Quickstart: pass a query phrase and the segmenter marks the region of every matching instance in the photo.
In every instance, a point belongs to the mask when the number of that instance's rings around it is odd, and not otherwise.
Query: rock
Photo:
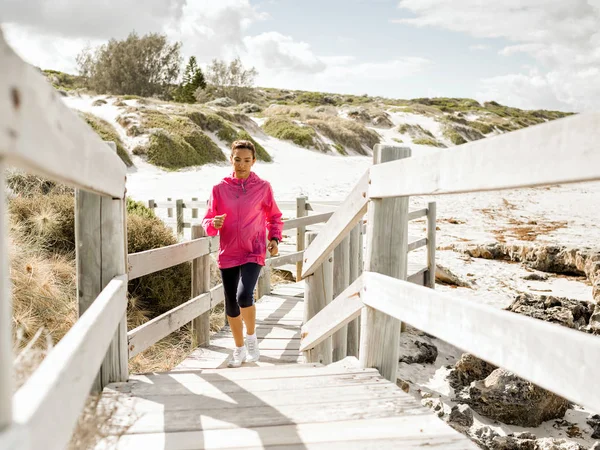
[[[103,99],[96,99],[92,104],[92,106],[101,106],[107,104],[107,101]]]
[[[596,305],[593,313],[590,318],[587,331],[593,334],[600,335],[600,305]]]
[[[484,449],[488,449],[493,448],[492,446],[494,439],[501,436],[496,432],[489,426],[483,426],[476,429],[473,433],[469,433],[469,436]]]
[[[535,281],[545,281],[548,279],[548,275],[543,273],[532,273],[523,277],[524,280]]]
[[[592,431],[591,438],[596,439],[600,439],[600,415],[596,414],[595,414],[586,419],[586,423],[592,428]]]
[[[221,97],[206,103],[206,105],[210,106],[225,107],[231,107],[236,105],[237,103],[236,101],[228,97]]]
[[[514,436],[498,436],[493,438],[488,448],[495,450],[536,450],[536,445],[535,440],[529,439],[520,439]]]
[[[535,450],[587,450],[583,447],[575,442],[564,439],[546,438],[542,438],[535,441]]]
[[[600,442],[596,442],[590,449],[591,450],[600,450]]]
[[[399,362],[403,362],[409,364],[417,363],[422,364],[433,364],[437,358],[438,354],[437,347],[431,344],[421,341],[416,340],[412,340],[413,348],[408,350],[414,350],[409,354],[404,354],[399,357]]]
[[[484,416],[508,424],[526,427],[537,427],[544,421],[563,417],[569,405],[568,401],[519,377],[513,373],[502,369],[496,369],[484,380],[473,382],[470,386],[459,393],[457,401],[465,403]]]
[[[587,332],[591,317],[594,312],[595,306],[588,302],[559,297],[547,296],[539,296],[531,294],[521,294],[516,296],[512,304],[506,309],[509,311],[546,321],[559,324],[567,327]]]
[[[494,371],[497,367],[468,353],[464,353],[451,371],[448,376],[448,380],[451,386],[456,390],[460,389],[471,384],[473,381],[482,380]]]
[[[468,405],[460,404],[452,407],[448,420],[448,423],[455,428],[468,428],[473,425],[474,420],[473,417],[473,411]]]
[[[461,280],[458,276],[451,272],[449,268],[444,267],[437,263],[436,265],[435,281],[439,283],[456,286],[462,287],[466,287],[471,288],[472,286],[470,282],[468,281]]]
[[[406,393],[409,393],[410,387],[409,383],[403,380],[399,379],[397,379],[396,384],[399,387]]]
[[[68,94],[65,90],[59,89],[57,89],[58,92],[61,96],[66,97],[68,96]]]

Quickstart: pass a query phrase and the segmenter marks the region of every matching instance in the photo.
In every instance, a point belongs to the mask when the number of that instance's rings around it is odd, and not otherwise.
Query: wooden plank
[[[26,170],[73,187],[117,198],[124,198],[125,188],[126,166],[117,155],[112,153],[98,135],[73,111],[64,104],[57,92],[38,70],[17,56],[0,35],[0,65],[2,69],[0,76],[0,115],[3,125],[0,131],[0,157],[5,157],[6,163]],[[31,132],[33,126],[36,132]]]
[[[334,250],[333,273],[333,298],[335,299],[345,291],[350,284],[350,235],[347,235]],[[345,324],[338,328],[332,336],[332,361],[337,362],[347,357],[347,325]]]
[[[0,155],[0,431],[8,429],[12,421],[13,374],[13,352],[12,331],[13,315],[11,294],[10,265],[7,238],[9,228],[7,206],[5,196],[6,192],[5,185],[5,174],[6,166],[2,157]]]
[[[304,226],[296,226],[296,249],[297,253],[302,252],[302,258],[305,247],[306,243],[305,239],[306,227]],[[296,198],[296,218],[304,217],[308,214],[307,207],[307,196],[302,196]],[[296,281],[300,281],[301,278],[303,263],[301,258],[300,260],[296,262]]]
[[[600,337],[591,335],[561,326],[466,300],[379,274],[365,273],[363,293],[363,303],[393,317],[400,318],[420,330],[424,331],[496,365],[505,368],[538,385],[593,411],[597,411],[600,404],[600,390],[587,388],[597,384],[597,367],[600,367]]]
[[[396,438],[380,439],[375,436],[366,436],[362,439],[356,439],[351,442],[334,442],[304,443],[296,445],[286,445],[284,450],[376,450],[383,449],[406,450],[411,450],[422,447],[449,450],[454,450],[477,449],[472,443],[466,442],[466,437],[459,435],[452,436],[443,435],[428,437],[424,444],[420,437],[412,438]],[[243,450],[263,450],[265,447],[247,447]],[[270,449],[281,448],[283,447],[268,447]]]
[[[129,279],[132,280],[148,274],[156,272],[191,260],[210,253],[211,249],[211,241],[205,238],[184,242],[156,249],[136,253],[128,255],[129,267]]]
[[[283,265],[299,262],[301,262],[303,257],[304,251],[301,251],[267,259],[265,266],[268,267],[279,267]]]
[[[258,346],[260,350],[294,350],[300,353],[300,338],[291,339],[272,338],[258,339]],[[235,342],[232,336],[227,337],[213,337],[211,340],[211,345],[228,349],[233,349],[235,345]]]
[[[431,202],[428,204],[427,223],[427,270],[424,285],[432,289],[436,288],[435,287],[436,255],[436,202]]]
[[[117,448],[120,450],[144,448],[145,450],[164,449],[167,442],[169,449],[206,449],[256,447],[262,448],[273,446],[309,445],[315,443],[343,442],[349,444],[366,436],[375,436],[379,439],[401,438],[412,444],[410,448],[429,447],[429,442],[433,439],[445,438],[444,442],[461,440],[462,449],[477,449],[476,445],[450,427],[434,415],[415,415],[365,420],[354,420],[320,423],[311,423],[295,425],[272,426],[256,428],[236,428],[235,432],[225,433],[221,430],[194,431],[163,434],[164,433],[148,433],[124,436],[119,440]],[[442,444],[439,448],[449,448]]]
[[[575,115],[508,133],[476,141],[441,151],[433,151],[419,157],[371,168],[370,194],[371,198],[473,192],[600,180],[600,154],[598,147],[600,140],[600,112]]]
[[[414,241],[408,243],[407,250],[408,252],[413,251],[419,248],[423,247],[427,245],[427,238],[424,238]]]
[[[127,333],[128,337],[129,358],[132,358],[152,345],[173,332],[200,315],[210,310],[210,293],[204,293],[137,327]]]
[[[192,277],[191,293],[192,297],[196,297],[204,293],[209,292],[210,286],[210,256],[207,254],[193,260],[191,269]],[[194,341],[194,347],[199,346],[205,346],[210,344],[210,309],[195,318],[192,322],[192,326]],[[193,240],[206,237],[206,233],[204,229],[201,225],[193,225],[191,239]]]
[[[33,433],[25,427],[13,424],[0,431],[0,449],[7,450],[33,450],[29,437]]]
[[[410,211],[408,215],[408,221],[410,221],[423,217],[427,216],[428,212],[428,208],[426,208],[418,210]]]
[[[222,430],[296,424],[321,423],[360,418],[364,420],[387,417],[393,417],[404,411],[414,414],[428,414],[414,399],[407,396],[392,395],[388,398],[373,400],[369,399],[357,400],[347,399],[324,403],[316,409],[314,404],[282,405],[275,408],[270,405],[257,406],[252,408],[214,409],[209,412],[204,410],[196,411],[159,411],[154,405],[154,410],[140,414],[140,418],[127,430],[127,434],[162,432],[171,432],[211,430]]]
[[[381,273],[401,279],[407,279],[408,264],[407,260],[408,232],[408,223],[407,219],[409,207],[408,197],[375,199],[370,202],[368,210],[367,252],[365,263],[365,270]],[[361,320],[361,334],[359,354],[361,367],[377,367],[384,378],[395,382],[399,355],[399,342],[401,325],[398,320],[371,308],[364,308]],[[410,159],[410,148],[377,144],[374,148],[373,157],[374,167],[392,164],[399,159]]]
[[[361,224],[357,224],[352,230],[350,234],[350,268],[349,266],[350,272],[349,280],[350,284],[354,283],[359,277],[360,272],[361,250],[361,229],[360,231]],[[359,351],[359,316],[357,318],[349,322],[347,326],[347,355],[349,356],[358,357]]]
[[[363,306],[360,296],[362,288],[362,278],[358,278],[334,300],[316,315],[306,322],[301,331],[302,340],[301,351],[305,351],[313,348],[329,336],[339,329],[359,316]]]
[[[413,272],[408,274],[407,279],[407,281],[415,284],[422,285],[422,286],[426,285],[426,280],[428,271],[427,267],[423,267],[418,270],[419,271]]]
[[[210,289],[210,297],[211,295],[210,305],[211,309],[223,302],[224,302],[225,299],[224,294],[224,288],[222,283]]]
[[[127,276],[120,276],[111,281],[96,300],[51,351],[21,389],[14,396],[14,422],[31,430],[31,448],[42,448],[52,450],[66,448],[89,393],[91,385],[97,374],[115,331],[126,310]]]
[[[318,235],[310,246],[305,251],[304,265],[302,276],[304,278],[311,274],[327,259],[329,255],[340,242],[344,239],[351,229],[366,212],[368,200],[369,178],[369,170],[360,179],[351,192],[339,208],[334,213],[327,223],[327,225]]]
[[[305,284],[304,321],[306,323],[326,307],[333,299],[333,254],[327,257],[311,276],[306,279]],[[321,343],[304,353],[304,357],[307,362],[319,362],[323,364],[330,364],[332,362],[332,342],[331,337],[326,337]],[[312,232],[306,234],[309,247],[316,237],[316,233]]]
[[[284,221],[283,230],[294,229],[300,227],[304,227],[315,224],[320,223],[327,222],[334,213],[332,210],[332,212],[320,213],[321,214],[309,215],[304,217],[300,217],[295,219],[291,219]]]

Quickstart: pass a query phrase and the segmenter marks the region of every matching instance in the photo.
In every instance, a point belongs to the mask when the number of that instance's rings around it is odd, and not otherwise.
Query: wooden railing
[[[35,68],[24,62],[15,54],[0,34],[0,116],[2,123],[0,130],[0,449],[62,449],[66,447],[92,386],[98,388],[111,381],[127,381],[126,313],[127,299],[125,200],[126,167],[120,159],[77,114],[64,105],[57,92]],[[13,380],[12,315],[8,249],[6,245],[7,231],[4,173],[7,166],[13,166],[67,185],[77,189],[76,242],[78,283],[79,319],[61,340],[49,353],[38,368],[18,391],[13,394]]]
[[[399,321],[403,321],[496,365],[505,368],[542,387],[596,412],[600,412],[600,390],[589,387],[598,385],[596,369],[600,363],[600,338],[567,328],[426,289],[406,281],[406,255],[408,247],[401,235],[397,245],[391,245],[392,240],[402,233],[403,215],[411,216],[401,203],[411,195],[433,195],[482,191],[600,180],[600,113],[590,113],[573,116],[507,134],[412,158],[408,157],[372,166],[339,209],[333,214],[326,227],[329,232],[320,234],[305,251],[303,275],[308,280],[320,277],[318,272],[333,250],[345,237],[368,207],[367,256],[363,275],[304,324],[302,331],[301,349],[309,360],[322,355],[323,345],[343,326],[361,316],[360,362],[363,367],[375,367],[389,379],[395,381],[398,356]],[[374,153],[397,152],[392,148],[379,146]],[[389,227],[390,217],[400,226]]]

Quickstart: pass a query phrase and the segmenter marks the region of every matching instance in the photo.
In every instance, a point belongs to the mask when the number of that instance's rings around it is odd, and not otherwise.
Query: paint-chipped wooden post
[[[409,197],[396,197],[398,198],[371,199],[368,207],[367,240],[365,270],[384,274],[396,278],[405,280],[407,276],[408,214]],[[377,368],[385,379],[395,382],[399,355],[400,321],[373,308],[364,307],[361,320],[360,363],[362,368]],[[410,148],[377,144],[373,153],[374,165],[408,157],[412,154]]]
[[[334,251],[333,266],[333,299],[337,298],[350,284],[350,236],[346,236]],[[343,360],[347,355],[347,326],[343,326],[341,329],[334,333],[332,337],[332,362]]]
[[[305,248],[305,240],[306,226],[298,226],[296,233],[296,252],[303,251]],[[306,206],[308,198],[306,196],[302,196],[296,198],[296,217],[298,218],[306,216],[308,212]],[[301,278],[303,263],[302,259],[296,263],[297,274],[296,275],[296,280],[299,282]]]
[[[154,199],[150,199],[149,201],[148,199],[148,208],[154,212],[156,211],[154,211],[156,207],[156,203]]]
[[[269,295],[271,292],[271,269],[267,259],[267,264],[262,268],[257,284],[256,291],[256,295],[257,299],[259,299],[266,295]]]
[[[305,294],[303,322],[305,323],[322,310],[333,298],[333,255],[329,255],[320,267],[316,269],[314,273],[305,279]],[[316,362],[329,365],[332,361],[332,338],[330,337],[312,349],[303,353],[307,362]],[[305,235],[309,246],[318,233],[310,232]]]
[[[125,195],[121,198],[109,198],[77,189],[76,198],[75,232],[76,236],[77,285],[79,317],[85,312],[110,281],[116,276],[126,274],[127,240]],[[92,392],[100,392],[104,386],[112,382],[128,381],[127,317],[125,313],[118,325],[96,380],[92,387]],[[116,145],[108,143],[115,152]]]
[[[362,220],[361,222],[353,228],[349,236],[349,284],[353,283],[358,277],[360,273],[360,265],[362,250],[361,234]],[[347,324],[347,356],[359,357],[359,323],[360,317]]]
[[[167,215],[169,218],[173,218],[173,209],[174,208],[170,207],[168,208],[167,209]],[[170,196],[168,199],[167,197],[167,202],[172,202],[172,198]]]
[[[192,260],[191,293],[192,299],[210,290],[210,255],[206,254]],[[192,323],[193,335],[193,346],[208,346],[210,339],[210,311],[207,311],[194,319]],[[192,225],[191,232],[191,240],[207,237],[204,229],[200,224]]]
[[[5,164],[0,156],[0,432],[8,428],[12,422],[13,368],[12,318],[12,310],[11,291],[8,247],[7,243],[8,227],[5,193]]]
[[[184,226],[184,205],[182,199],[176,199],[176,230],[178,239],[180,240],[183,238]]]
[[[197,219],[198,217],[198,208],[195,206],[194,205],[191,209],[191,215],[192,219]],[[192,202],[197,202],[198,200],[198,198],[194,197],[192,198]]]
[[[435,290],[436,257],[435,255],[436,251],[436,202],[428,202],[427,225],[427,253],[428,269],[426,275],[425,286]]]

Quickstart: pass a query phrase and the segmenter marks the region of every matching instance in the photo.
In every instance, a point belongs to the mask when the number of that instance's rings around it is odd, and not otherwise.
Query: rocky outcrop
[[[459,393],[456,401],[467,404],[475,411],[486,417],[508,424],[526,427],[537,427],[544,421],[563,417],[569,406],[568,401],[519,377],[513,373],[502,369],[496,369],[484,380],[476,381]]]
[[[558,297],[548,296],[540,296],[529,294],[519,294],[507,309],[509,311],[524,315],[549,322],[555,323],[581,331],[600,334],[600,306],[587,302]]]
[[[468,405],[460,404],[452,407],[448,420],[448,424],[459,431],[463,431],[466,430],[472,426],[474,422],[473,415],[473,411]]]
[[[403,347],[402,352],[399,358],[399,362],[403,362],[408,364],[412,364],[416,363],[421,364],[433,364],[437,358],[438,354],[437,346],[418,340],[412,340],[412,344],[409,349]]]
[[[494,371],[497,367],[469,353],[464,353],[459,360],[448,374],[448,380],[453,389],[459,390],[470,385],[472,382],[484,379]]]
[[[455,286],[462,287],[473,288],[470,282],[461,279],[448,268],[443,266],[439,264],[436,264],[435,281],[437,283]]]
[[[531,268],[539,271],[572,275],[586,276],[593,286],[593,297],[596,303],[600,303],[600,250],[587,248],[580,249],[554,245],[542,246],[515,245],[500,243],[493,243],[485,245],[458,245],[453,247],[455,250],[477,258],[509,260],[522,263]]]

